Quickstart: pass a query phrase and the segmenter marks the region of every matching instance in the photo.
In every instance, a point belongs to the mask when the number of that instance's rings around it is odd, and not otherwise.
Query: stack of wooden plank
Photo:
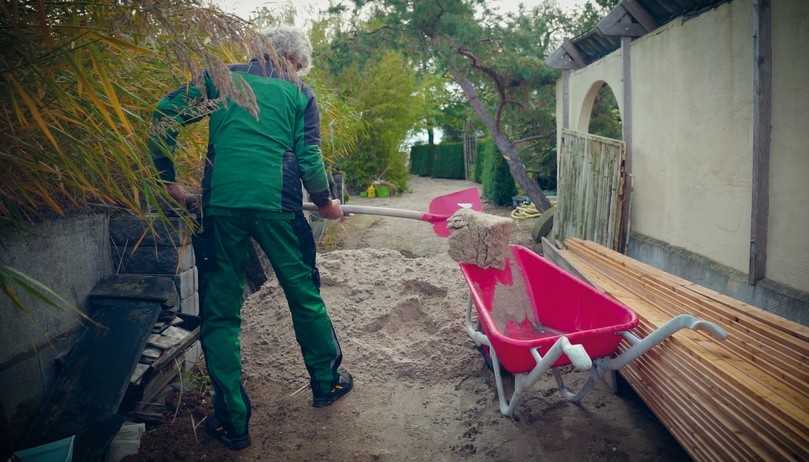
[[[635,334],[644,337],[676,315],[689,313],[722,326],[729,334],[726,340],[720,341],[703,332],[682,330],[621,370],[625,378],[695,460],[809,460],[809,329],[805,327],[649,266],[592,242],[568,238],[559,255],[588,281],[633,309],[641,320]]]

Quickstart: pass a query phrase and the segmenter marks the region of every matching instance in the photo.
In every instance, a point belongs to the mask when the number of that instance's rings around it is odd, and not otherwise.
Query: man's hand
[[[319,208],[318,212],[320,216],[326,219],[336,220],[342,218],[343,214],[340,200],[334,199],[329,202],[329,204]]]
[[[186,208],[191,196],[180,183],[167,183],[166,188],[167,192],[181,205]]]

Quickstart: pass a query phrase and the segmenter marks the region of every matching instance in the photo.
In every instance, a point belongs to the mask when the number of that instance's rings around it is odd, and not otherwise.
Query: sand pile
[[[462,263],[471,263],[484,268],[503,268],[505,259],[509,254],[508,246],[513,228],[513,220],[509,218],[487,214],[468,209],[460,209],[447,220],[447,226],[451,231],[449,238],[449,255],[456,261]]]
[[[320,255],[318,263],[321,272],[322,292],[342,346],[345,365],[359,381],[408,380],[431,383],[466,374],[469,367],[476,367],[476,354],[462,326],[467,295],[467,290],[456,263],[443,255],[426,258],[407,258],[397,251],[376,249],[334,251]],[[293,333],[290,315],[281,289],[273,279],[246,302],[243,312],[243,358],[245,374],[248,380],[269,380],[296,386],[308,383],[308,377]]]

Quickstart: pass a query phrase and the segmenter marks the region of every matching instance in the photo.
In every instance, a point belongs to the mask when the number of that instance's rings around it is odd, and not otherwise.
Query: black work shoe
[[[338,378],[337,383],[332,386],[331,390],[323,392],[315,387],[313,385],[313,399],[312,406],[316,408],[320,408],[328,406],[347,394],[353,389],[353,379],[350,373],[342,369],[338,370],[338,371]]]
[[[228,432],[215,415],[211,414],[206,420],[206,430],[209,435],[222,443],[227,448],[233,450],[243,450],[251,445],[250,437],[248,431],[241,435],[233,435]]]

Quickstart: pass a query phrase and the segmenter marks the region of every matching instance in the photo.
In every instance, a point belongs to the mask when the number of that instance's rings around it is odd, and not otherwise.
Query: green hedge
[[[436,145],[415,145],[411,147],[410,164],[410,173],[421,176],[430,176],[436,178],[461,179],[465,179],[463,146],[462,143],[447,143]]]
[[[505,160],[496,147],[493,141],[487,140],[479,147],[477,160],[475,170],[476,181],[482,182],[484,196],[496,205],[510,205],[512,201],[512,197],[517,194],[517,189],[507,164]]]
[[[487,146],[488,141],[483,141],[479,143],[478,142],[476,158],[473,167],[472,176],[472,180],[478,183],[483,183],[483,168],[485,161],[485,159],[488,153],[486,146]]]
[[[435,178],[460,179],[465,179],[463,143],[443,143],[435,146],[431,176]]]
[[[430,176],[432,172],[433,152],[433,146],[427,145],[415,145],[411,147],[410,164],[410,173],[421,176]]]

